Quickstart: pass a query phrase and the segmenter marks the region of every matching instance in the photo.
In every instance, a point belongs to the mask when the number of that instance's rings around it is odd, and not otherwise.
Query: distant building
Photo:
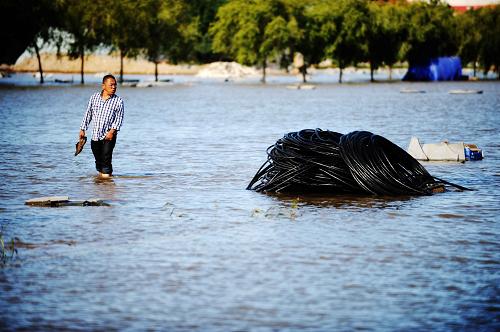
[[[472,9],[476,9],[481,7],[490,6],[500,5],[500,0],[445,0],[444,2],[446,3],[455,10],[458,11],[466,11]]]
[[[457,11],[463,12],[471,9],[475,9],[483,7],[491,6],[500,5],[500,0],[441,0],[452,8]],[[408,2],[423,1],[430,2],[430,0],[407,0]]]

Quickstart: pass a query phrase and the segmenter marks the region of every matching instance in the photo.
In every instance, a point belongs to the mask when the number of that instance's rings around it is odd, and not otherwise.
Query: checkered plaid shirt
[[[123,121],[124,113],[124,104],[122,98],[121,98],[115,94],[106,100],[103,100],[101,96],[101,92],[97,92],[90,97],[87,108],[80,127],[81,130],[86,130],[93,119],[93,130],[91,139],[94,141],[102,140],[110,129],[120,130]]]

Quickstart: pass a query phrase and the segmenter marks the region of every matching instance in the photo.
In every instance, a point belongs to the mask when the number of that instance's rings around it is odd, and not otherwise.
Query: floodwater
[[[198,81],[184,78],[168,86],[148,88],[121,87],[116,93],[125,99],[126,116],[114,153],[115,178],[105,181],[96,178],[89,143],[78,157],[73,156],[79,127],[88,97],[100,86],[96,84],[61,86],[0,85],[0,217],[4,239],[19,238],[18,253],[0,269],[0,330],[151,330],[174,331],[462,331],[496,331],[500,326],[500,136],[500,82],[412,83],[355,83],[341,84],[320,82],[314,90],[287,90],[288,81],[275,83]],[[266,158],[265,149],[285,133],[306,128],[321,128],[345,133],[355,130],[367,130],[383,136],[405,149],[413,135],[425,142],[460,141],[476,144],[484,150],[485,160],[465,163],[424,163],[430,174],[476,190],[454,191],[423,197],[315,197],[269,196],[244,189]],[[96,197],[106,200],[111,206],[43,208],[23,205],[28,198],[62,195],[78,201]],[[484,94],[450,95],[452,89],[481,89]],[[407,88],[421,90],[427,93],[400,93]]]

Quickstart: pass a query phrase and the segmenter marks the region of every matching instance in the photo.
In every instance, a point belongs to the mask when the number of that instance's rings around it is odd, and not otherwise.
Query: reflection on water
[[[376,330],[494,330],[498,327],[500,262],[499,227],[499,160],[498,143],[500,90],[497,82],[340,84],[319,83],[315,90],[291,90],[279,82],[265,86],[253,83],[227,84],[195,82],[148,89],[121,88],[118,93],[126,102],[125,123],[114,152],[115,176],[108,180],[96,177],[92,154],[88,146],[74,158],[74,143],[85,106],[95,87],[0,88],[0,219],[6,240],[16,236],[20,240],[18,258],[0,270],[0,330],[81,330],[256,331],[292,330],[331,331]],[[485,150],[485,160],[477,162],[423,164],[431,174],[477,191],[452,191],[425,197],[320,196],[266,195],[244,189],[264,160],[266,148],[287,132],[315,127],[345,133],[355,130],[370,130],[405,148],[413,135],[428,143],[445,139],[476,144]],[[97,197],[111,204],[106,207],[82,207],[40,208],[25,206],[24,201],[33,197],[63,195],[79,201]],[[483,95],[449,95],[449,89],[483,89]],[[400,94],[403,88],[426,90],[426,94]]]
[[[359,195],[333,195],[328,196],[311,194],[303,195],[270,194],[268,195],[273,196],[284,202],[287,202],[293,205],[311,205],[319,207],[333,207],[338,209],[344,208],[382,208],[380,209],[386,208],[400,204],[413,198],[417,199],[416,197],[408,196],[398,196],[386,197],[366,195],[367,196]]]

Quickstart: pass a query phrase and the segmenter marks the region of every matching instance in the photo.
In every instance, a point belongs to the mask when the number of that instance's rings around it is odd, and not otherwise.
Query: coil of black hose
[[[339,145],[342,158],[350,169],[351,173],[358,184],[365,190],[370,193],[378,195],[421,195],[430,194],[437,183],[433,177],[428,173],[422,165],[405,151],[393,143],[381,136],[365,131],[354,131],[341,137]]]
[[[273,145],[267,149],[268,158],[246,188],[262,192],[315,192],[338,193],[352,193],[361,191],[344,161],[341,157],[339,143],[342,134],[330,131],[324,131],[320,129],[305,129],[298,132],[293,132],[286,134]]]
[[[385,138],[366,131],[355,131],[345,135],[327,130],[315,129],[306,129],[286,134],[273,145],[267,149],[267,159],[250,182],[246,189],[262,192],[277,192],[300,193],[306,192],[327,193],[360,193],[380,195],[425,195],[430,194],[437,188],[443,188],[444,184],[452,186],[460,190],[471,190],[464,187],[431,176],[422,165],[405,151]]]

